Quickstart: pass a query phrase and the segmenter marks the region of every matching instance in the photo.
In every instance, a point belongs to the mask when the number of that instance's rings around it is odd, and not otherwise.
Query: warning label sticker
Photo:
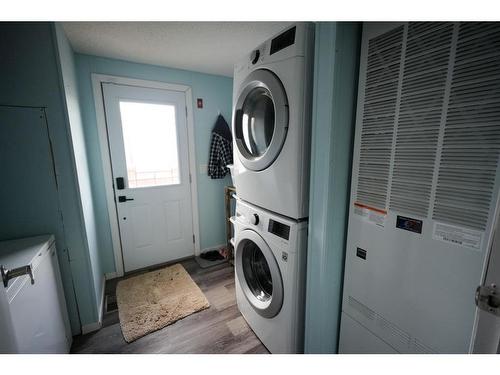
[[[455,244],[471,248],[476,250],[480,250],[481,245],[482,241],[483,232],[471,229],[440,223],[435,222],[434,225],[433,235],[433,239]]]
[[[383,228],[385,225],[387,213],[386,211],[358,203],[354,203],[354,213],[362,217],[366,221],[376,225]]]

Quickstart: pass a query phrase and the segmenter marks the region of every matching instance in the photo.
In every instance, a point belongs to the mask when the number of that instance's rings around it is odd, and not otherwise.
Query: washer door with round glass
[[[243,165],[250,170],[258,171],[266,169],[278,156],[283,146],[288,131],[288,104],[285,90],[276,75],[266,69],[260,69],[251,73],[242,85],[233,111],[234,115],[234,127],[233,132],[240,159]]]
[[[258,314],[267,318],[271,318],[277,315],[281,308],[283,301],[283,288],[282,279],[278,264],[271,250],[262,237],[252,230],[243,230],[240,234],[236,247],[235,256],[235,266],[236,272],[240,286],[247,300]]]

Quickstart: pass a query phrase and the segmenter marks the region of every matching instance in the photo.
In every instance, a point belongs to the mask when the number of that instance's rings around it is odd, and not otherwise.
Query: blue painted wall
[[[96,73],[126,77],[147,80],[188,85],[192,88],[193,100],[197,98],[204,98],[204,108],[199,110],[193,102],[198,191],[200,235],[200,243],[202,249],[225,243],[224,203],[223,196],[224,186],[232,184],[229,177],[221,180],[211,180],[199,166],[208,164],[210,136],[219,109],[229,124],[231,117],[232,95],[232,82],[231,78],[163,67],[155,66],[80,54],[76,54],[76,62],[81,106],[92,187],[92,192],[95,205],[95,214],[97,230],[98,242],[103,270],[107,273],[115,271],[114,259],[109,221],[108,216],[104,182],[99,144],[91,76],[92,73]]]
[[[63,231],[57,237],[57,245],[73,334],[79,333],[80,325],[96,321],[95,291],[90,258],[87,246],[77,180],[66,110],[66,104],[61,84],[61,77],[59,69],[59,59],[54,24],[50,23],[0,23],[0,100],[0,104],[5,105],[41,107],[45,108],[50,138],[52,143],[58,184],[58,196],[61,213],[64,221]],[[46,222],[29,223],[35,232],[37,225],[46,228]],[[59,233],[58,223],[54,223],[53,228],[54,233]],[[4,233],[6,239],[10,234]]]
[[[351,166],[357,87],[361,25],[353,23],[331,22],[321,22],[316,24],[316,35],[311,171],[307,281],[305,336],[305,353],[336,353],[339,330],[348,207],[350,187]]]
[[[61,81],[63,92],[63,97],[66,107],[66,119],[69,126],[68,130],[71,140],[73,155],[77,176],[77,184],[81,205],[81,217],[83,234],[85,238],[85,248],[87,252],[92,275],[92,290],[93,304],[80,306],[80,313],[85,316],[93,317],[91,321],[87,320],[81,322],[85,324],[97,322],[99,318],[103,291],[104,275],[99,252],[94,205],[91,187],[90,174],[86,149],[83,124],[81,115],[79,95],[74,56],[74,52],[60,24],[56,24],[55,28]]]

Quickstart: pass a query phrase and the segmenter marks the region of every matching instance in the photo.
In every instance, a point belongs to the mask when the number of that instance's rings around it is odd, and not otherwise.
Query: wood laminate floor
[[[211,305],[208,309],[198,312],[178,321],[171,325],[143,337],[129,344],[123,339],[117,311],[108,312],[103,315],[103,327],[98,331],[83,335],[74,337],[71,353],[220,353],[231,353],[235,354],[252,353],[269,353],[247,324],[237,308],[235,296],[234,268],[227,263],[208,268],[203,270],[192,258],[179,263],[181,263],[204,293]],[[116,285],[119,279],[115,279],[106,282],[106,294],[111,302],[115,296]]]

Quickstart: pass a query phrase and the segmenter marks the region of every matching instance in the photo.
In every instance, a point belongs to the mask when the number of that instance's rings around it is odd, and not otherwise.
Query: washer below
[[[303,353],[304,309],[307,233],[307,221],[298,222],[259,208],[238,199],[236,205],[236,214],[231,220],[234,226],[235,262],[235,282],[237,303],[240,311],[252,329],[271,353]]]

